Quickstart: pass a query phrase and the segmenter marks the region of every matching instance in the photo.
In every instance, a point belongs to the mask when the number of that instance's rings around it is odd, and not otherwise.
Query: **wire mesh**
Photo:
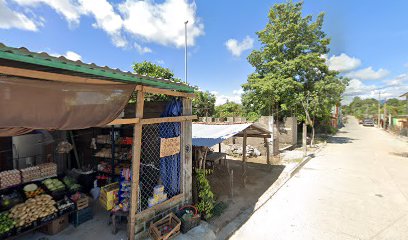
[[[181,162],[180,157],[180,123],[161,123],[159,124],[144,125],[142,131],[141,161],[140,170],[140,196],[139,198],[141,211],[160,203],[172,197],[181,193],[180,183],[181,170],[180,166]],[[163,152],[173,154],[163,157]],[[165,151],[163,151],[163,148],[172,148]],[[161,184],[165,187],[160,187]]]

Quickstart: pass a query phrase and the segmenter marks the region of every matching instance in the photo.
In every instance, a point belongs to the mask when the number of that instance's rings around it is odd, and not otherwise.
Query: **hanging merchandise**
[[[119,186],[118,199],[118,204],[116,208],[113,210],[119,210],[119,209],[126,212],[129,211],[130,207],[131,186],[131,176],[130,169],[128,168],[124,168],[121,170]]]
[[[176,153],[176,154],[160,158],[160,177],[168,196],[166,197],[170,198],[176,195],[180,192],[180,152]],[[160,129],[160,138],[164,139],[175,138],[179,137],[181,132],[181,122],[168,122],[166,123],[161,123],[159,127]],[[173,99],[166,107],[165,111],[161,115],[161,117],[174,117],[182,115],[182,101],[178,99]]]

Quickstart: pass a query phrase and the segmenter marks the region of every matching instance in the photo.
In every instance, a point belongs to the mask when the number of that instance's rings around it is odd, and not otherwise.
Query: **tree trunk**
[[[302,129],[303,131],[302,142],[304,153],[304,158],[307,154],[307,127],[306,123],[303,123],[303,129]]]
[[[314,123],[312,123],[311,127],[312,125],[312,136],[310,146],[311,147],[314,145],[315,133]]]

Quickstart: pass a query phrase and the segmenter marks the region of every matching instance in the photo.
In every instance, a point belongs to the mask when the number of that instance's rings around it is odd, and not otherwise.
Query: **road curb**
[[[240,228],[249,218],[254,213],[265,204],[268,200],[272,198],[275,193],[282,187],[308,162],[328,144],[325,141],[322,146],[313,153],[303,158],[301,162],[300,162],[294,167],[287,172],[282,173],[278,178],[264,193],[258,200],[254,208],[252,207],[245,210],[241,213],[232,221],[225,226],[216,233],[217,239],[222,240],[230,238],[234,234],[236,230]]]

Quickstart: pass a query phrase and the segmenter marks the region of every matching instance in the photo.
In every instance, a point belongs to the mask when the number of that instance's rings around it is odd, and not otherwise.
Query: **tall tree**
[[[338,77],[338,72],[329,70],[324,57],[328,54],[330,40],[322,30],[324,14],[320,13],[314,22],[311,15],[303,17],[302,12],[303,2],[294,3],[290,1],[282,4],[275,4],[270,10],[268,16],[269,20],[265,28],[257,33],[262,49],[254,50],[248,57],[249,63],[255,68],[255,72],[249,75],[247,83],[243,84],[244,93],[243,102],[246,109],[256,109],[260,115],[269,114],[274,112],[295,113],[300,121],[304,121],[312,127],[314,133],[315,117],[326,117],[330,115],[331,108],[340,102],[341,96],[345,89],[348,80]]]
[[[198,87],[195,87],[195,91],[196,97],[192,101],[193,109],[193,113],[199,117],[207,116],[211,116],[214,114],[215,104],[216,99],[214,94],[209,93],[198,90]],[[153,63],[146,61],[139,63],[135,63],[133,66],[134,71],[139,74],[146,75],[151,77],[169,79],[176,82],[182,82],[179,78],[174,77],[174,73],[169,69]],[[160,94],[147,94],[146,97],[147,101],[168,101],[168,96]]]
[[[227,101],[227,102],[221,105],[215,107],[215,117],[221,118],[232,117],[237,117],[244,116],[244,111],[242,105],[231,101]]]
[[[215,95],[207,91],[203,91],[195,90],[195,97],[192,102],[193,110],[193,114],[199,116],[197,117],[202,117],[211,116],[214,114],[215,110],[215,103],[216,99]]]

